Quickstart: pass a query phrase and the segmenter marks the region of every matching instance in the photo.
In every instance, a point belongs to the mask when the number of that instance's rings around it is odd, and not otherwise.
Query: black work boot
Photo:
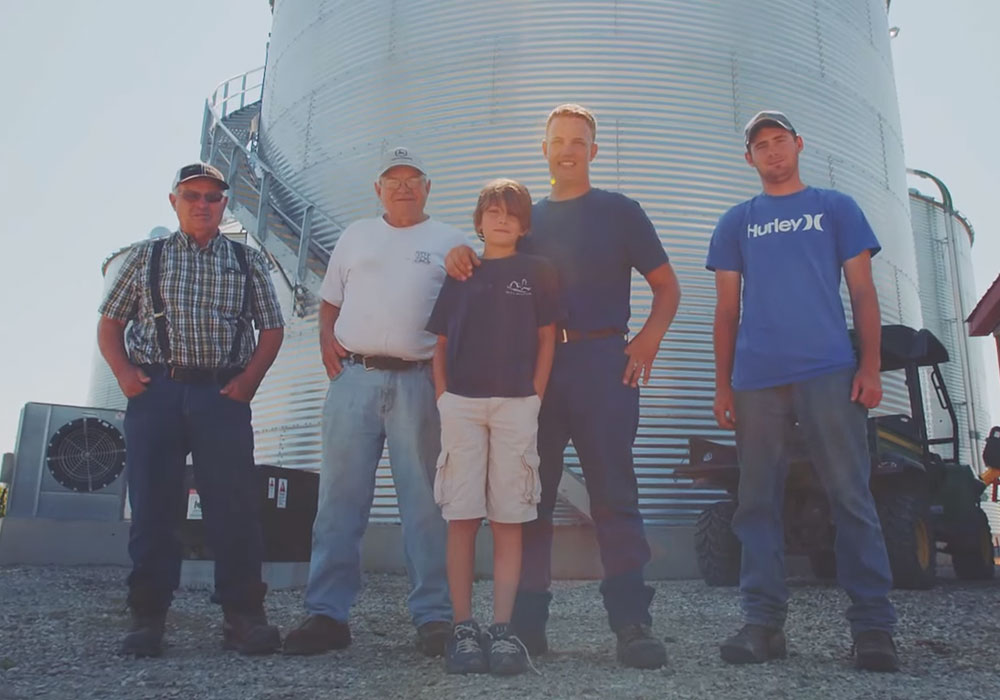
[[[283,653],[287,655],[311,655],[323,653],[329,650],[335,650],[343,649],[349,646],[352,640],[350,628],[347,622],[343,622],[321,614],[314,614],[308,616],[305,620],[287,634],[284,642]]]
[[[267,618],[262,606],[252,611],[224,608],[223,635],[223,649],[235,650],[244,655],[262,655],[274,653],[281,648],[280,634],[276,626],[268,624]]]
[[[519,590],[516,595],[514,610],[510,624],[514,633],[524,645],[529,655],[534,657],[546,654],[548,650],[546,627],[549,616],[549,605],[553,594],[547,591],[536,592]]]
[[[852,653],[856,667],[863,670],[886,672],[895,672],[899,670],[899,660],[893,639],[887,631],[871,629],[860,632],[854,638]]]
[[[787,655],[785,635],[781,629],[755,624],[746,624],[736,634],[724,641],[720,647],[721,658],[728,663],[737,664],[761,663],[774,659],[784,659]]]
[[[616,630],[617,642],[617,658],[620,663],[627,667],[643,669],[658,669],[666,664],[666,650],[664,644],[652,634],[651,626],[643,624],[628,624]]]
[[[120,653],[138,658],[149,657],[160,657],[163,652],[163,640],[165,625],[166,611],[155,613],[140,612],[134,608],[130,610],[131,618],[130,630],[123,638],[120,649]]]

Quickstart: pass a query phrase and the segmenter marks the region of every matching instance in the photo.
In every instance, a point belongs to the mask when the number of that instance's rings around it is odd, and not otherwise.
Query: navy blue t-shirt
[[[808,187],[796,193],[779,197],[761,194],[728,210],[719,220],[712,237],[706,264],[707,269],[736,271],[742,273],[742,315],[736,342],[732,384],[735,390],[753,390],[797,382],[855,365],[855,360],[847,330],[840,288],[843,263],[868,249],[873,256],[881,249],[876,237],[858,204],[848,195],[833,190]]]
[[[556,272],[549,262],[540,257],[519,253],[506,258],[483,259],[472,277],[463,283],[447,276],[425,330],[447,338],[446,374],[448,392],[470,397],[522,397],[536,394],[533,381],[538,349],[538,328],[562,320]]]
[[[590,331],[616,329],[626,333],[630,316],[631,272],[633,267],[644,276],[669,260],[651,221],[637,202],[621,194],[595,188],[572,200],[554,201],[544,198],[535,204],[532,211],[532,232],[520,241],[519,251],[543,256],[553,264],[558,272],[562,300],[567,313],[566,327],[575,330]]]

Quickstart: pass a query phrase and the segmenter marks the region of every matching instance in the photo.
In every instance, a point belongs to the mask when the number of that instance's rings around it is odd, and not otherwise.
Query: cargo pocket
[[[437,461],[434,482],[434,494],[435,502],[440,506],[444,506],[448,502],[446,484],[449,475],[448,464],[448,453],[444,450],[442,450]]]
[[[539,469],[540,459],[536,449],[530,448],[521,455],[522,473],[522,502],[526,504],[533,505],[537,504],[540,500],[541,485],[538,471]]]

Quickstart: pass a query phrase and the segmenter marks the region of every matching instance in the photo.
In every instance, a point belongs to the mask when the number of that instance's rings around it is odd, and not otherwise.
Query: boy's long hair
[[[523,232],[530,231],[532,202],[531,196],[526,186],[512,179],[500,178],[487,183],[481,191],[473,216],[475,230],[481,241],[485,239],[481,228],[483,215],[490,206],[499,205],[504,207],[508,216],[514,216],[519,222]]]

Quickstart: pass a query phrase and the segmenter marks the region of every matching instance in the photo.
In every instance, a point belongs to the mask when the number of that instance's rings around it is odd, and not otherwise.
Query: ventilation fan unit
[[[14,460],[14,467],[7,511],[9,517],[79,520],[121,521],[123,517],[125,494],[125,446],[123,426],[124,413],[116,410],[33,403],[27,403],[23,409]]]

